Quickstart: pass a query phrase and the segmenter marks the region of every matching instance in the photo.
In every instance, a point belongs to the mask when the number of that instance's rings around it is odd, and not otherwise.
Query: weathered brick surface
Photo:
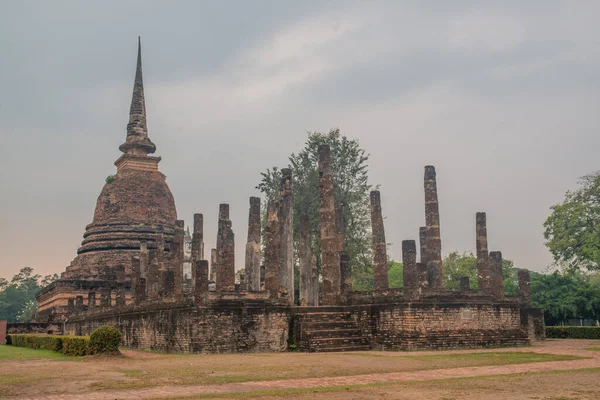
[[[281,173],[279,207],[279,215],[278,215],[280,231],[280,244],[279,249],[280,259],[278,275],[280,290],[283,296],[292,304],[294,300],[294,263],[293,240],[293,194],[292,171],[288,168],[282,168]]]
[[[424,176],[425,207],[426,231],[426,256],[429,286],[440,289],[443,285],[443,274],[441,252],[440,223],[437,187],[435,167],[431,166],[426,166]]]
[[[370,191],[370,209],[371,215],[372,237],[373,264],[374,276],[374,288],[377,290],[384,290],[388,288],[388,273],[387,246],[384,229],[381,205],[380,192],[378,191]]]
[[[316,263],[311,247],[312,239],[310,229],[309,219],[307,215],[301,215],[299,218],[299,227],[300,227],[297,250],[298,254],[299,272],[299,301],[302,306],[314,306],[318,305],[318,287]]]
[[[491,280],[491,269],[488,251],[487,226],[486,219],[486,213],[482,212],[478,212],[476,215],[476,248],[477,262],[478,284],[479,289],[485,291],[490,292],[491,288],[490,278]]]
[[[191,303],[162,303],[141,308],[130,305],[124,309],[111,311],[84,319],[72,319],[65,324],[65,334],[86,335],[101,325],[113,325],[123,333],[123,341],[125,346],[134,348],[158,350],[167,352],[194,353],[272,352],[286,351],[287,347],[290,308],[266,307],[247,307],[239,303],[231,307],[196,307]]]
[[[322,280],[322,304],[327,305],[335,305],[340,303],[341,281],[340,261],[339,252],[339,240],[338,233],[335,221],[336,217],[334,195],[334,186],[331,167],[331,157],[329,145],[321,145],[318,150],[319,193],[320,201],[320,220]]]
[[[260,286],[261,240],[261,215],[260,211],[261,207],[261,200],[257,197],[250,197],[249,215],[248,222],[248,233],[245,257],[245,268],[247,283],[247,289],[254,291],[260,290]]]

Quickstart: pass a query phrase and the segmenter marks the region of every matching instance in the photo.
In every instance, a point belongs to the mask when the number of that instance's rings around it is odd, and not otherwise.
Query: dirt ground
[[[100,399],[119,398],[228,398],[232,397],[272,398],[350,399],[354,398],[427,399],[553,399],[600,399],[600,352],[587,350],[599,346],[600,341],[578,340],[549,340],[541,345],[522,348],[435,352],[374,352],[308,354],[302,353],[207,355],[166,355],[126,350],[121,358],[46,358],[0,359],[0,398],[71,398]],[[588,370],[571,371],[583,368]]]

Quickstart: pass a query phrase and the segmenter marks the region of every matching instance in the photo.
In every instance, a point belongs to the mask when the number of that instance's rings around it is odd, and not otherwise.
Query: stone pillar
[[[207,302],[208,290],[208,260],[196,260],[193,265],[195,279],[194,284],[194,300],[197,305],[201,306],[205,306]]]
[[[280,244],[280,256],[281,260],[279,264],[279,283],[282,294],[283,292],[290,303],[294,303],[294,271],[293,248],[293,202],[292,171],[288,168],[283,168],[281,172],[279,208]]]
[[[476,215],[476,245],[477,265],[477,269],[479,290],[487,294],[490,294],[490,263],[488,251],[487,229],[486,222],[486,213],[482,212],[478,212]]]
[[[461,277],[459,281],[460,285],[460,292],[464,292],[463,293],[471,291],[470,290],[470,282],[468,277]]]
[[[141,242],[140,244],[139,267],[139,276],[148,279],[149,257],[148,247],[147,242]]]
[[[443,287],[443,271],[441,253],[440,222],[435,168],[432,166],[426,166],[424,176],[425,205],[426,233],[426,257],[429,280],[429,287],[438,289]]]
[[[161,289],[159,292],[159,297],[169,297],[173,296],[175,287],[174,280],[174,272],[171,270],[165,270],[161,272],[161,281],[159,285]]]
[[[320,145],[318,151],[319,190],[320,204],[320,222],[322,278],[323,280],[322,305],[336,305],[340,303],[341,276],[340,266],[339,241],[335,220],[335,214],[334,187],[331,168],[331,162],[330,149],[328,145]]]
[[[210,269],[209,280],[213,282],[216,282],[216,278],[217,260],[217,250],[215,249],[211,249],[211,264]]]
[[[101,307],[111,307],[111,289],[102,289],[101,292],[101,300],[100,298]]]
[[[279,298],[279,283],[278,279],[279,275],[280,261],[280,226],[278,216],[279,205],[277,201],[269,200],[267,206],[267,221],[265,229],[265,253],[264,257],[265,277],[265,290],[268,291],[271,298]]]
[[[344,301],[347,301],[349,295],[352,290],[352,277],[351,272],[350,258],[348,252],[342,251],[339,256],[340,256],[340,262],[341,284],[341,296]]]
[[[527,307],[531,307],[531,296],[530,275],[530,271],[525,269],[518,270],[518,282],[519,286],[518,290],[519,298],[521,306]]]
[[[90,310],[96,307],[96,293],[94,292],[88,292],[88,300],[87,305],[89,310]]]
[[[67,312],[69,313],[73,313],[75,310],[75,299],[71,298],[68,299]]]
[[[229,219],[229,204],[221,204],[219,212],[218,230],[216,256],[217,265],[216,272],[216,291],[233,291],[235,287],[235,269],[234,246],[234,234],[231,227],[231,222]]]
[[[388,289],[388,273],[386,241],[385,236],[382,214],[380,195],[380,191],[370,191],[370,204],[372,231],[373,266],[374,272],[374,286],[375,290],[384,290]]]
[[[183,274],[184,252],[184,241],[185,233],[183,220],[176,220],[176,227],[175,236],[172,242],[171,248],[172,250],[172,260],[173,266],[172,270],[174,275],[173,282],[173,295],[179,298],[179,297],[183,296]]]
[[[424,290],[428,288],[429,284],[429,276],[428,269],[427,265],[421,263],[417,263],[416,265],[417,275],[417,279],[418,293],[419,297],[422,294]]]
[[[123,284],[122,284],[118,287],[117,291],[116,302],[116,306],[121,307],[126,305],[126,290]]]
[[[192,265],[195,265],[195,262],[204,259],[204,255],[203,226],[203,214],[196,213],[194,216],[193,230],[191,246],[191,259]],[[192,281],[194,278],[195,268],[192,268]]]
[[[414,240],[403,240],[402,245],[403,278],[404,297],[408,299],[413,299],[418,296],[419,288],[419,273],[417,269],[416,258],[416,244]]]
[[[135,289],[135,303],[138,304],[146,300],[146,279],[142,277],[138,277],[136,282]]]
[[[311,247],[312,241],[310,230],[309,217],[305,214],[299,216],[300,229],[298,241],[299,279],[299,289],[300,305],[305,306],[315,306],[314,290],[313,283],[313,267],[317,268],[313,263],[313,256]]]
[[[493,296],[497,299],[502,300],[504,299],[504,281],[502,273],[502,253],[498,251],[494,251],[489,253],[490,270],[491,274],[490,279],[490,291]]]
[[[420,258],[420,263],[427,265],[426,254],[427,253],[426,248],[426,227],[420,227],[419,230]]]
[[[261,249],[261,214],[260,216],[261,201],[259,197],[250,197],[250,201],[248,225],[248,234],[245,257],[245,268],[247,284],[247,290],[256,291],[260,291],[260,267],[261,257],[260,253]]]
[[[79,295],[81,296],[76,296],[75,305],[76,310],[81,311],[84,309],[83,300],[83,296]]]

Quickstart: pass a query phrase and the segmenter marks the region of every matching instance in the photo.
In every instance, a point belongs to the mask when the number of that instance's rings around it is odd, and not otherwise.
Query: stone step
[[[306,330],[305,332],[308,338],[321,338],[344,337],[358,337],[362,336],[362,331],[358,328],[340,328],[336,329],[332,329],[312,330]]]
[[[341,347],[369,345],[366,337],[359,336],[357,337],[343,337],[321,338],[309,338],[309,348],[326,348]]]
[[[308,313],[301,315],[303,322],[318,322],[322,321],[326,322],[343,321],[352,321],[350,313],[346,312],[311,312],[313,313]]]
[[[339,346],[327,348],[328,347],[312,348],[311,347],[310,352],[342,352],[363,351],[367,351],[371,350],[369,345],[357,345],[353,346]]]
[[[344,329],[357,328],[356,324],[349,321],[316,321],[314,322],[302,322],[302,326],[305,331],[332,330],[339,329]]]

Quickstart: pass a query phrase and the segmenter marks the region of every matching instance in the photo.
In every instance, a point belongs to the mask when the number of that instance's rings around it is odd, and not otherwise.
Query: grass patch
[[[210,394],[161,398],[155,400],[177,400],[202,399],[245,398],[268,397],[281,397],[286,398],[294,395],[310,393],[324,393],[348,391],[355,392],[371,388],[380,388],[392,386],[415,386],[437,384],[441,384],[447,389],[449,384],[481,380],[509,380],[513,378],[518,378],[539,375],[588,373],[600,372],[600,368],[586,368],[584,369],[558,370],[537,372],[531,372],[475,377],[453,378],[434,380],[428,380],[404,382],[390,382],[337,386],[331,386],[308,388],[263,390],[248,392],[242,392],[219,394]],[[549,400],[570,399],[567,397],[558,397],[556,398],[545,398]]]
[[[589,348],[584,348],[584,350],[591,351],[599,351],[600,353],[600,347],[591,347]]]
[[[7,345],[0,345],[0,360],[10,360],[33,359],[53,359],[70,360],[74,360],[74,358],[66,356],[60,353],[55,352],[51,350],[31,349],[30,348],[18,347]]]
[[[567,361],[580,359],[584,359],[585,357],[574,356],[570,355],[562,355],[528,352],[486,352],[484,353],[438,354],[410,356],[392,356],[381,354],[355,353],[346,353],[345,356],[360,357],[378,357],[413,360],[428,361],[454,361],[458,362],[481,361],[485,363],[479,365],[495,365],[516,364],[540,362],[553,361]]]
[[[130,377],[138,377],[142,376],[146,374],[145,371],[139,370],[131,370],[123,369],[119,371],[119,372],[123,373],[125,376]]]

